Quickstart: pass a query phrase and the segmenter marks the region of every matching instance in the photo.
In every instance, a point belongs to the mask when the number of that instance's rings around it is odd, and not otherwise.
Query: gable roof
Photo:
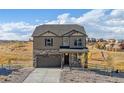
[[[38,36],[48,31],[52,32],[59,36],[61,36],[73,30],[79,31],[80,32],[84,34],[85,36],[86,34],[86,33],[83,26],[82,26],[75,24],[44,24],[46,25],[41,25],[36,27],[32,35],[34,38],[34,36]]]

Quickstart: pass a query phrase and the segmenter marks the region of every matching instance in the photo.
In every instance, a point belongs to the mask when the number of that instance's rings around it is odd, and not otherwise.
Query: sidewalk
[[[23,83],[59,83],[60,82],[61,70],[57,68],[36,68],[33,72],[32,71],[26,79],[25,79]]]

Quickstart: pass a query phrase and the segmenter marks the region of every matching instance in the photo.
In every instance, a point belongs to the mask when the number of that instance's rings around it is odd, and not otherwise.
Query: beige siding
[[[50,32],[49,32],[42,34],[42,36],[56,36],[56,35]]]
[[[86,43],[85,38],[87,37],[82,37],[76,36],[74,37],[70,37],[70,48],[76,48],[78,46],[74,46],[74,43],[75,39],[80,38],[82,39],[82,44],[83,46],[77,48],[81,48],[86,46],[85,43]]]
[[[33,45],[34,49],[59,49],[60,47],[61,44],[62,46],[62,38],[60,37],[50,37],[53,38],[53,46],[50,46],[46,47],[45,44],[45,38],[49,38],[47,37],[34,37],[34,41]]]
[[[35,50],[36,49],[40,49],[42,43],[41,38],[42,37],[34,37],[33,40],[33,49]],[[41,43],[40,44],[40,42],[41,42]]]
[[[63,46],[69,46],[69,37],[63,37]]]
[[[76,32],[71,35],[73,36],[83,36],[83,34],[78,32]]]

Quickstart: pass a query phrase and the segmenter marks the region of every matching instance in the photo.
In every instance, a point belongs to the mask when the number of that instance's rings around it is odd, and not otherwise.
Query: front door
[[[64,65],[69,65],[69,55],[70,54],[66,53],[64,55]]]

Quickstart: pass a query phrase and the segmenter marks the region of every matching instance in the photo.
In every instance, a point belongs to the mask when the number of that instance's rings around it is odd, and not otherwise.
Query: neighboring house
[[[106,42],[106,40],[102,38],[98,39],[97,38],[96,42]]]
[[[86,41],[89,42],[96,42],[96,38],[86,38]]]
[[[110,44],[115,44],[116,40],[114,39],[109,39],[106,41]]]
[[[115,44],[117,44],[122,48],[120,49],[124,49],[124,39],[120,39],[116,40]]]
[[[118,39],[114,42],[117,43],[123,43],[124,41],[123,39]]]
[[[82,26],[75,24],[47,24],[45,25],[41,25],[36,27],[34,32],[33,33],[33,53],[34,67],[59,67],[65,65],[69,65],[70,62],[74,62],[79,61],[82,54],[83,53],[88,51],[88,49],[86,47],[86,38],[87,36],[83,26]]]

